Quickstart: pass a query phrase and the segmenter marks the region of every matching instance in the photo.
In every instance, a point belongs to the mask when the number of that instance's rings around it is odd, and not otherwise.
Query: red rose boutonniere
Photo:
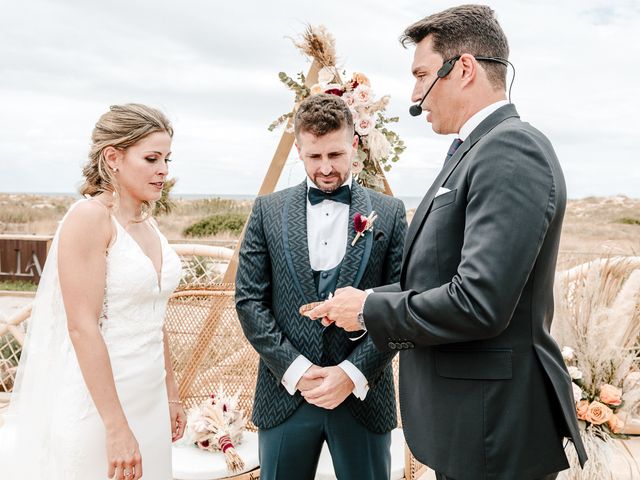
[[[373,210],[368,216],[364,216],[357,212],[353,219],[354,225],[354,230],[356,231],[356,235],[352,241],[351,246],[354,246],[358,239],[366,234],[366,232],[372,230],[374,221],[378,218],[377,214]]]

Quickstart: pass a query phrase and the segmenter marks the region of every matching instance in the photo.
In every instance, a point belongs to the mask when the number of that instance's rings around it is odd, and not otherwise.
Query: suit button
[[[327,272],[323,272],[322,274],[322,278],[326,278],[328,277],[328,273]]]
[[[394,342],[390,342],[389,341],[388,346],[391,350],[395,350],[397,347],[396,343]]]
[[[320,296],[321,299],[325,299],[326,298],[326,294],[325,293],[321,293]]]

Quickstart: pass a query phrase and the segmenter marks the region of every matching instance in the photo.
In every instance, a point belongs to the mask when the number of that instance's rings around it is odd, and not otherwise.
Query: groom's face
[[[352,133],[352,130],[346,127],[332,131],[318,137],[306,131],[301,131],[298,135],[296,143],[299,155],[304,164],[307,175],[316,185],[320,189],[327,192],[333,191],[341,186],[347,179],[351,171],[351,164],[356,153],[358,144],[358,137]]]

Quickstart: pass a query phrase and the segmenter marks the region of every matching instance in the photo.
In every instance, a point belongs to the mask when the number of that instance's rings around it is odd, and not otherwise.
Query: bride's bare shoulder
[[[69,234],[74,235],[86,235],[91,238],[101,237],[108,240],[112,237],[112,225],[110,209],[98,199],[88,199],[79,202],[69,211],[61,226],[61,235]]]

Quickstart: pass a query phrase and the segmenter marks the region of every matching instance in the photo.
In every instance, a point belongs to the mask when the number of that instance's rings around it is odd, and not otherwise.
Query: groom
[[[362,321],[380,351],[401,351],[400,394],[405,436],[413,455],[436,471],[438,479],[461,480],[514,480],[551,479],[568,466],[563,441],[566,436],[573,441],[582,465],[587,458],[580,436],[569,376],[558,347],[548,332],[553,316],[553,282],[566,198],[565,183],[560,165],[549,140],[531,125],[521,121],[514,105],[505,100],[507,39],[489,6],[463,5],[424,18],[406,29],[402,43],[416,45],[412,70],[416,82],[412,97],[425,111],[435,133],[456,135],[443,167],[415,213],[406,240],[400,282],[365,292],[351,288],[338,291],[333,299],[309,313],[348,330],[362,329]]]
[[[338,478],[388,480],[390,473],[390,432],[396,425],[396,411],[391,362],[394,352],[378,352],[369,336],[349,335],[339,328],[309,321],[298,312],[301,305],[326,299],[339,287],[369,288],[398,281],[406,226],[405,210],[401,201],[364,188],[352,180],[351,167],[358,145],[349,108],[341,98],[320,93],[301,102],[295,117],[296,145],[307,174],[306,180],[297,186],[256,199],[241,249],[236,284],[236,309],[245,334],[260,356],[252,421],[259,427],[259,446],[261,478],[267,480],[310,480],[314,478],[323,442],[327,442]],[[374,210],[378,215],[374,228],[356,241],[353,219],[356,214],[369,215]]]

